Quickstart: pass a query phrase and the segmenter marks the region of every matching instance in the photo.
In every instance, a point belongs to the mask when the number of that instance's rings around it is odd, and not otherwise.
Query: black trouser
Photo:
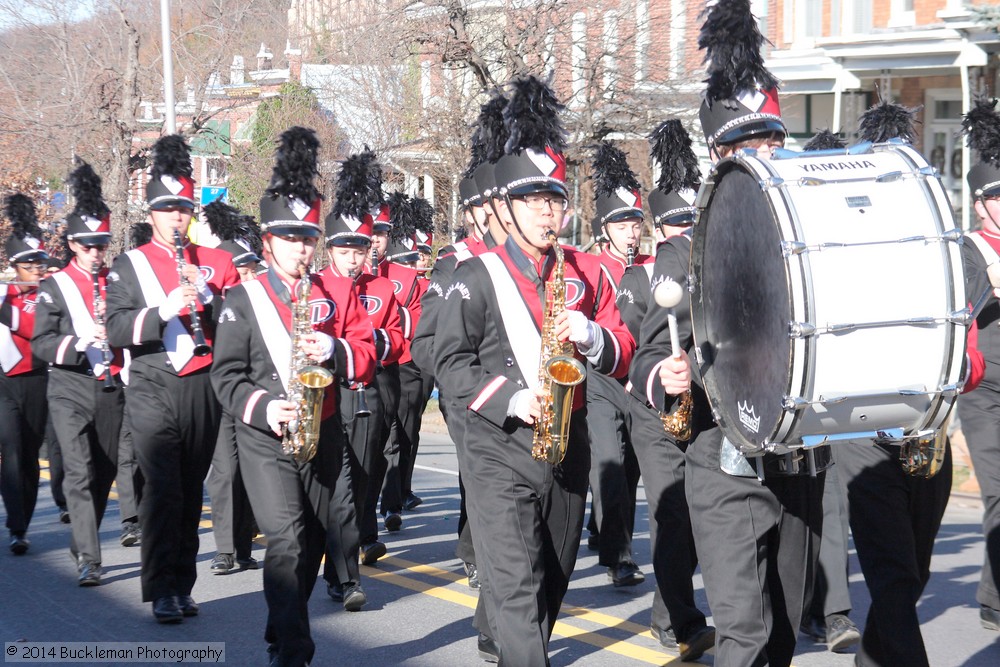
[[[635,515],[636,495],[640,471],[630,435],[631,418],[625,406],[626,392],[614,380],[592,373],[588,393],[588,425],[590,433],[591,453],[590,487],[592,492],[592,517],[599,533],[599,564],[610,568],[622,562],[633,560],[631,547]],[[613,400],[606,397],[605,392],[616,392],[622,394]],[[599,383],[601,391],[593,391]]]
[[[365,416],[356,416],[360,398],[357,391],[342,387],[340,391],[339,406],[344,423],[348,445],[345,452],[350,472],[350,484],[354,527],[349,541],[337,538],[333,531],[328,532],[326,557],[323,576],[327,583],[333,585],[347,582],[339,579],[336,564],[338,560],[357,564],[361,534],[369,481],[376,451],[381,451],[383,434],[387,434],[378,386],[372,382],[365,387],[365,400],[371,415]],[[330,552],[337,547],[341,553],[336,555]],[[376,521],[373,508],[372,522]],[[331,508],[331,513],[337,512],[337,508]]]
[[[349,473],[346,484],[341,484],[340,471],[350,466],[345,457],[345,439],[341,422],[335,415],[323,422],[316,456],[308,463],[297,463],[289,456],[281,454],[281,441],[270,432],[263,432],[236,420],[237,452],[253,512],[268,541],[263,570],[264,594],[269,608],[264,640],[277,645],[280,664],[284,666],[304,665],[312,659],[315,648],[309,628],[308,601],[315,584],[326,543],[325,527],[335,530],[339,519],[330,516],[333,496],[344,495],[343,504],[353,510],[349,495]],[[338,573],[345,581],[353,576],[344,562],[337,562]]]
[[[821,620],[832,614],[848,614],[852,608],[849,589],[848,574],[848,540],[849,518],[846,494],[840,481],[837,465],[827,468],[823,494],[823,532],[820,546],[817,570],[813,588],[812,600],[807,603],[808,615]]]
[[[47,370],[40,369],[28,373],[9,377],[0,372],[0,470],[0,489],[7,515],[6,526],[13,535],[22,535],[28,528],[36,505],[40,474],[38,456],[44,437],[48,408],[46,398]]]
[[[467,432],[463,445],[466,480],[472,490],[468,498],[479,570],[484,572],[486,585],[480,592],[480,600],[492,607],[490,633],[499,644],[502,665],[526,667],[547,665],[548,642],[575,565],[584,516],[590,453],[585,418],[582,410],[573,416],[567,457],[559,467],[531,459],[531,427],[520,427],[512,434],[499,430],[472,412],[468,413]]]
[[[695,632],[706,626],[705,615],[695,605],[693,577],[698,562],[685,492],[685,446],[678,445],[668,436],[656,411],[631,398],[631,431],[642,476],[647,500],[652,561],[658,589],[654,598],[651,624],[662,629],[672,627],[678,640],[685,641]]]
[[[253,535],[253,519],[237,456],[234,417],[224,412],[222,416],[214,453],[205,484],[211,503],[213,529],[218,553],[233,554],[240,559],[247,559],[251,555]]]
[[[714,428],[698,433],[687,451],[686,491],[694,537],[708,599],[716,628],[715,664],[720,667],[785,666],[791,664],[806,597],[812,584],[821,531],[823,472],[816,477],[767,475],[763,484],[755,477],[736,477],[723,472],[719,466],[720,429]]]
[[[47,394],[50,412],[63,455],[65,472],[64,487],[72,528],[70,548],[77,561],[100,563],[102,559],[99,530],[118,468],[118,445],[125,399],[121,388],[111,392],[103,392],[103,382],[85,374],[54,368],[50,372]]]
[[[61,510],[65,510],[67,506],[65,494],[63,490],[64,470],[62,455],[50,412],[47,417],[44,441],[49,462],[50,486],[53,501]]]
[[[128,399],[132,407],[129,411],[136,457],[144,479],[144,486],[139,512],[143,533],[141,544],[143,601],[152,601],[165,596],[190,595],[197,576],[195,564],[199,545],[198,529],[203,506],[203,482],[210,466],[218,432],[221,411],[211,386],[208,369],[180,377],[132,362]]]
[[[962,429],[965,435],[977,479],[979,483],[984,507],[983,532],[986,542],[984,563],[976,596],[977,603],[1000,610],[1000,582],[998,578],[1000,574],[1000,416],[1000,393],[990,388],[982,386],[958,399],[958,406]]]
[[[129,393],[126,388],[125,395],[126,400],[118,449],[118,472],[116,481],[121,523],[138,521],[138,510],[141,500],[144,480],[136,458],[132,430],[129,419]]]
[[[928,663],[916,607],[930,575],[930,564],[934,543],[950,494],[952,475],[950,446],[942,470],[930,480],[905,475],[899,464],[899,447],[873,445],[863,442],[845,442],[837,445],[834,450],[842,484],[846,487],[852,534],[859,561],[871,599],[861,643],[856,658],[856,665],[870,665],[919,667]]]
[[[380,490],[382,494],[381,512],[385,514],[389,511],[401,512],[402,505],[401,488],[399,482],[399,446],[395,436],[396,415],[400,398],[399,369],[398,365],[394,364],[384,368],[377,376],[376,381],[383,413],[383,431],[380,435],[380,445],[375,447],[370,477],[368,481],[364,512],[360,525],[361,545],[376,542],[378,535],[377,511]],[[396,482],[390,482],[391,477]]]
[[[401,498],[405,499],[412,491],[412,477],[419,444],[419,435],[424,411],[434,385],[433,377],[420,371],[415,362],[411,361],[400,365],[400,398],[397,416],[397,435],[399,443],[399,483]],[[387,473],[386,484],[391,483],[392,475]],[[387,510],[383,506],[383,514]]]
[[[450,436],[455,444],[459,471],[458,477],[460,494],[459,520],[457,525],[458,543],[454,554],[465,563],[476,563],[471,525],[468,520],[467,500],[462,471],[463,466],[460,454],[462,440],[465,433],[465,410],[449,401],[445,396],[439,394],[439,406]]]

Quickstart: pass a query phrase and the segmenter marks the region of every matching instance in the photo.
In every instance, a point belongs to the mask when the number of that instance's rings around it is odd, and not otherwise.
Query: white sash
[[[193,357],[194,343],[193,338],[176,315],[167,322],[163,334],[162,340],[167,355],[176,371],[180,372]],[[166,295],[150,264],[147,256],[139,250],[132,250],[125,253],[131,259],[147,307],[157,309],[166,299]],[[150,312],[149,316],[159,317],[158,312]]]
[[[541,349],[541,336],[531,313],[520,294],[519,290],[502,259],[494,253],[480,255],[491,277],[505,330],[518,367],[522,374],[528,389],[534,389],[538,383],[539,368]]]
[[[997,252],[980,234],[974,233],[970,233],[965,236],[972,240],[979,250],[986,261],[987,267],[1000,261],[1000,256]],[[996,288],[993,291],[994,295],[1000,298],[1000,289]]]
[[[258,281],[243,282],[269,355],[284,388],[288,391],[291,361],[291,337],[280,317],[279,313],[263,285]]]
[[[13,340],[12,331],[5,325],[0,324],[0,365],[5,373],[10,371],[21,361],[23,357]],[[5,290],[0,295],[0,307],[5,302],[7,295]]]
[[[51,277],[61,292],[66,303],[75,335],[80,338],[90,335],[95,324],[92,313],[87,309],[79,289],[71,277],[66,272],[58,272]],[[93,345],[89,345],[84,352],[96,378],[101,376],[105,370],[102,351]]]

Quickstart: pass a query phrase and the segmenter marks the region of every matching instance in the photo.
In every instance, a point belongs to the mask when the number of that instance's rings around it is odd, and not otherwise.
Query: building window
[[[890,15],[888,25],[890,27],[898,27],[911,26],[915,25],[915,0],[891,0],[890,9]]]
[[[650,42],[650,29],[649,4],[648,0],[637,0],[635,8],[636,19],[635,78],[636,84],[641,83],[646,80],[648,63],[647,59]]]
[[[572,16],[571,33],[572,40],[571,55],[572,81],[572,106],[580,109],[584,100],[586,88],[586,13],[578,12]]]
[[[865,34],[870,32],[873,26],[872,7],[873,3],[869,0],[844,0],[841,8],[842,22],[842,30],[844,35],[857,34]]]
[[[686,0],[671,0],[671,11],[669,39],[670,43],[670,74],[675,77],[683,76],[686,16]]]
[[[602,39],[603,52],[602,61],[604,94],[606,98],[612,96],[617,78],[617,64],[616,60],[619,37],[618,33],[619,29],[618,12],[612,10],[605,12]]]

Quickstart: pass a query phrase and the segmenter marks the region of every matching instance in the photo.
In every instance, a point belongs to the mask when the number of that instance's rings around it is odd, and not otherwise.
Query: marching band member
[[[220,410],[209,380],[214,311],[223,290],[240,282],[229,253],[184,242],[194,207],[194,184],[188,146],[180,135],[163,136],[153,147],[153,165],[146,193],[153,236],[150,243],[117,256],[108,277],[107,306],[108,343],[130,349],[128,401],[143,408],[127,411],[137,460],[145,481],[139,512],[142,529],[142,600],[152,602],[154,616],[160,623],[177,623],[200,610],[190,594],[197,576],[198,531],[203,499],[203,482],[210,466],[219,426]]]
[[[380,168],[373,153],[367,151],[344,160],[337,178],[337,199],[325,222],[326,249],[330,264],[323,274],[334,279],[348,278],[370,318],[376,357],[376,374],[371,383],[348,385],[341,390],[341,409],[348,435],[352,485],[359,539],[352,543],[333,544],[328,539],[328,548],[341,548],[340,558],[357,563],[360,548],[362,564],[371,565],[387,552],[385,545],[379,541],[375,502],[367,503],[369,486],[377,460],[381,461],[380,470],[385,470],[384,454],[396,414],[388,415],[383,406],[394,402],[398,387],[398,360],[404,346],[399,306],[394,294],[394,285],[389,279],[363,272],[363,268],[370,253],[373,222],[382,200]],[[328,593],[334,601],[341,602],[348,611],[359,611],[367,599],[359,581],[343,582],[338,579],[334,563],[337,556],[328,553],[324,572]],[[364,415],[359,407],[362,393],[370,414]]]
[[[592,493],[591,520],[594,525],[591,534],[598,535],[599,564],[608,568],[608,577],[615,587],[638,585],[646,579],[633,558],[631,542],[634,526],[636,493],[639,476],[639,465],[630,435],[631,427],[625,382],[591,372],[587,390],[588,420],[592,457],[590,479]],[[652,262],[652,257],[638,252],[644,217],[638,180],[630,168],[624,152],[607,142],[601,142],[595,152],[593,163],[595,198],[595,217],[592,223],[595,238],[603,240],[603,249],[598,257],[608,282],[616,292],[627,267]]]
[[[698,561],[685,492],[685,453],[688,443],[669,433],[648,396],[646,385],[630,385],[629,404],[633,444],[642,475],[648,505],[649,527],[653,566],[657,587],[652,606],[650,629],[654,637],[666,648],[679,651],[682,661],[695,660],[715,644],[714,628],[707,626],[705,614],[695,604],[693,578]],[[695,215],[694,197],[700,182],[700,169],[687,132],[678,119],[663,121],[650,135],[651,159],[660,172],[655,187],[648,199],[653,222],[666,240],[658,248],[655,265],[647,263],[625,269],[616,300],[623,319],[635,339],[640,340],[640,327],[652,300],[651,290],[654,273],[659,281],[667,274],[680,281],[687,275],[686,259],[690,254],[690,227]]]
[[[269,252],[269,271],[257,280],[245,282],[230,289],[221,313],[212,382],[224,407],[235,419],[238,455],[255,516],[268,541],[263,571],[268,617],[265,633],[271,665],[294,667],[309,664],[316,649],[309,630],[308,605],[326,543],[324,529],[342,533],[340,540],[350,542],[354,511],[344,429],[337,406],[339,390],[336,383],[324,391],[320,415],[306,414],[292,392],[300,364],[321,365],[343,380],[369,381],[375,366],[370,323],[347,278],[319,280],[307,273],[321,232],[319,222],[320,195],[313,182],[319,145],[313,130],[296,127],[283,132],[271,183],[261,201],[260,219],[264,246]],[[282,437],[295,421],[306,432],[314,418],[320,420],[315,456],[285,450]],[[357,581],[357,562],[338,564],[340,581]]]
[[[1000,421],[997,416],[1000,397],[999,347],[992,344],[1000,333],[1000,302],[994,292],[973,315],[986,354],[984,376],[979,388],[962,397],[958,404],[959,414],[979,483],[984,507],[983,533],[986,537],[986,553],[976,597],[980,607],[980,622],[986,630],[1000,631],[1000,542],[995,537],[1000,531]],[[974,200],[974,207],[981,229],[967,235],[967,242],[963,244],[967,299],[976,299],[990,287],[986,267],[1000,260],[1000,144],[1000,119],[995,111],[996,100],[979,100],[963,122],[970,144],[979,154],[980,162],[971,169],[967,177]],[[971,382],[967,382],[966,391],[971,391]]]
[[[546,665],[548,641],[574,566],[585,507],[589,455],[582,388],[575,397],[566,459],[558,466],[532,458],[533,423],[540,417],[539,369],[543,324],[548,324],[546,335],[568,342],[599,371],[616,377],[624,373],[635,345],[614,308],[612,292],[597,263],[570,249],[564,250],[565,285],[552,286],[566,292],[564,310],[543,323],[545,283],[557,262],[547,234],[557,232],[567,205],[563,131],[557,116],[562,107],[545,85],[532,77],[518,81],[504,115],[510,131],[509,153],[496,164],[496,180],[502,189],[497,213],[513,231],[503,246],[459,264],[440,310],[435,345],[436,377],[444,392],[466,410],[464,471],[479,567],[490,586],[479,593],[493,609],[491,635],[497,642],[499,655],[486,656],[514,666]]]
[[[102,199],[100,178],[87,163],[81,163],[68,178],[77,204],[66,220],[66,243],[73,257],[67,267],[45,279],[40,285],[32,346],[37,356],[50,364],[47,400],[63,457],[65,473],[63,484],[71,519],[70,549],[78,568],[80,586],[100,585],[102,560],[99,532],[111,488],[118,471],[118,445],[125,399],[119,375],[122,367],[121,351],[109,347],[104,324],[107,269],[104,265],[106,251],[111,239],[110,210]]]
[[[224,410],[220,422],[219,433],[205,485],[211,502],[212,526],[217,552],[210,565],[210,571],[215,575],[224,575],[236,569],[243,570],[257,569],[260,565],[251,554],[253,545],[253,515],[241,473],[236,448],[236,436],[233,416]],[[217,249],[229,252],[241,282],[256,279],[256,270],[261,260],[257,253],[261,243],[259,230],[252,216],[244,215],[234,208],[217,199],[203,208],[203,217],[212,235],[220,240]]]
[[[48,408],[46,399],[47,371],[43,361],[33,354],[30,344],[37,303],[37,284],[45,275],[49,257],[41,241],[42,233],[38,226],[34,203],[22,193],[14,193],[5,199],[5,213],[12,227],[4,245],[6,256],[15,273],[15,284],[0,285],[0,360],[3,372],[0,376],[0,422],[5,426],[0,431],[0,488],[7,516],[6,523],[10,536],[9,548],[14,555],[24,555],[28,550],[31,542],[25,537],[36,505],[40,472],[38,456],[45,433]]]
[[[686,452],[685,487],[696,548],[716,629],[715,658],[717,665],[740,666],[756,664],[787,665],[791,662],[819,540],[823,474],[811,478],[805,469],[791,466],[779,455],[745,457],[725,439],[713,416],[697,376],[692,387],[691,440]],[[754,148],[763,159],[784,140],[785,132],[778,105],[776,79],[764,68],[760,51],[763,40],[746,0],[721,0],[710,9],[698,45],[709,50],[709,87],[700,110],[701,123],[713,160],[719,160],[742,148]],[[664,414],[672,414],[679,404],[688,368],[672,355],[666,308],[650,308],[642,324],[638,351],[629,375],[635,388],[645,388],[646,400]],[[654,270],[654,279],[663,274],[682,285],[686,284],[689,256],[673,249],[669,266]],[[693,346],[689,299],[676,308],[678,335],[683,351]],[[734,33],[732,25],[745,28]],[[827,465],[819,460],[818,471]]]

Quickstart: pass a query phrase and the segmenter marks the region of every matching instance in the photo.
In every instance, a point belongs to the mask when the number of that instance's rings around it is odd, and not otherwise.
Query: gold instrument
[[[315,456],[319,439],[325,390],[333,381],[333,374],[327,369],[309,363],[305,352],[302,348],[303,337],[313,333],[310,299],[312,285],[308,267],[304,264],[300,264],[300,281],[296,286],[292,305],[291,338],[291,365],[289,377],[288,400],[296,404],[296,416],[283,427],[282,451],[300,463],[308,462]]]
[[[211,352],[211,348],[207,343],[198,312],[196,303],[193,301],[188,303],[192,335],[194,342],[193,356],[206,356]],[[177,271],[180,285],[186,287],[189,283],[183,272],[186,263],[183,252],[183,242],[180,232],[175,229],[173,233]]]
[[[680,353],[680,346],[676,318],[673,309],[679,304],[683,297],[683,291],[677,282],[667,279],[659,284],[653,291],[654,301],[660,306],[668,310],[668,323],[672,350],[675,357]],[[678,407],[673,414],[669,415],[659,413],[660,418],[666,431],[678,441],[685,441],[691,438],[691,420],[693,408],[692,392],[688,390],[681,397]]]
[[[564,253],[554,232],[548,231],[545,237],[551,241],[556,260],[550,279],[545,285],[545,301],[543,313],[539,370],[539,386],[544,390],[540,401],[541,417],[535,421],[532,451],[532,458],[555,465],[562,463],[567,451],[575,388],[586,378],[586,370],[583,364],[574,357],[575,348],[572,342],[559,342],[555,332],[555,319],[565,308],[565,266]]]
[[[102,391],[107,392],[111,392],[116,390],[118,386],[112,374],[113,353],[111,350],[106,336],[101,341],[100,347],[102,355],[102,360],[105,370],[105,376]],[[91,268],[91,272],[93,287],[93,311],[92,313],[95,324],[103,327],[105,323],[104,317],[100,310],[99,306],[103,300],[101,295],[99,279],[100,265],[94,263]]]
[[[947,416],[937,431],[927,436],[905,440],[900,448],[900,463],[905,473],[911,476],[929,479],[935,476],[940,470],[943,464],[946,453],[948,440],[947,433],[951,418],[951,413]]]

